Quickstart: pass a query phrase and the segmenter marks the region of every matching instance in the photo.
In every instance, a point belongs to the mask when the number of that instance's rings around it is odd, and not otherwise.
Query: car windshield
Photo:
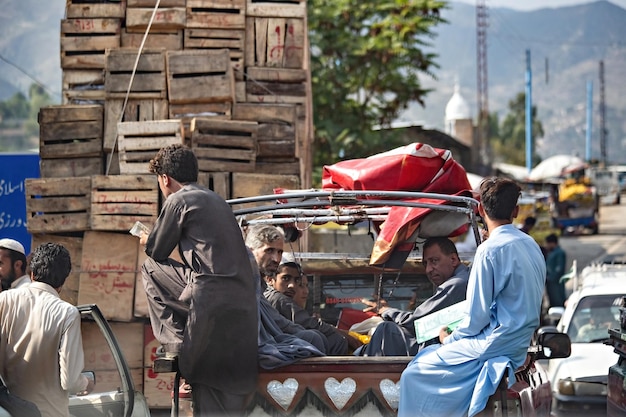
[[[623,295],[616,294],[614,295],[604,295],[588,296],[581,299],[577,306],[567,331],[567,333],[573,343],[580,343],[599,342],[608,338],[608,329],[619,327],[619,305]]]

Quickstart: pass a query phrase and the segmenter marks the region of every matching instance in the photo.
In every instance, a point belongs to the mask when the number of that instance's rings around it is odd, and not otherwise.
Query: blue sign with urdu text
[[[32,237],[28,232],[26,227],[27,217],[26,211],[25,182],[26,178],[39,178],[40,174],[38,153],[0,153],[0,238],[11,238],[16,240],[23,244],[28,255],[31,249],[31,243]]]

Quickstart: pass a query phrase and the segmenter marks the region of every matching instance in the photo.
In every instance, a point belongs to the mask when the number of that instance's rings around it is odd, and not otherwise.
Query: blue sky
[[[550,8],[575,5],[597,1],[598,0],[486,0],[487,7],[506,7],[518,10],[533,10],[541,8]],[[626,9],[626,0],[608,0],[612,3]],[[472,4],[476,4],[476,0],[451,0]]]

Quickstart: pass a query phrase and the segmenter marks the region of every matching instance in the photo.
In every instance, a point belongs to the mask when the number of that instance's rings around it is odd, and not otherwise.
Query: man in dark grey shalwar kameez
[[[422,344],[417,343],[414,321],[424,316],[465,300],[469,273],[469,268],[460,261],[454,242],[444,237],[428,238],[423,245],[423,262],[427,276],[432,283],[437,286],[435,294],[419,305],[413,312],[385,307],[380,308],[378,312],[385,321],[381,322],[377,327],[368,344],[355,353],[356,355],[373,356],[414,356],[423,345],[428,345],[429,341]]]
[[[160,150],[150,164],[150,172],[157,174],[159,185],[165,199],[161,212],[151,232],[139,238],[149,257],[142,266],[142,271],[153,332],[169,356],[178,355],[181,374],[191,386],[194,416],[240,415],[245,405],[246,397],[255,390],[258,370],[257,348],[258,318],[255,283],[246,248],[238,225],[230,207],[220,196],[196,183],[198,170],[197,161],[191,150],[181,145],[173,145]],[[168,258],[177,245],[183,264]]]

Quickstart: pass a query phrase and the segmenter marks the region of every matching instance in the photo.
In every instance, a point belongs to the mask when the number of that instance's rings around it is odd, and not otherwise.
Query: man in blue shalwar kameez
[[[533,239],[511,224],[518,212],[517,202],[521,189],[514,181],[496,177],[486,179],[481,183],[479,212],[485,221],[490,237],[478,247],[470,274],[466,298],[469,302],[468,315],[450,335],[444,328],[439,336],[442,344],[430,346],[419,352],[402,374],[398,417],[418,416],[422,417],[459,416],[474,416],[485,407],[488,397],[494,392],[507,369],[510,384],[514,383],[513,371],[524,363],[532,335],[540,323],[540,310],[546,275],[545,262],[539,247]]]

